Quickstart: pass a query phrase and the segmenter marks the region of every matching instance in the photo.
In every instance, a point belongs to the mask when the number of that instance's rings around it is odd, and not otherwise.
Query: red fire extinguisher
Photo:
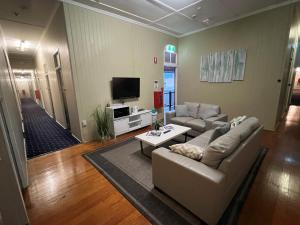
[[[158,109],[162,107],[163,107],[163,90],[158,90],[160,91],[154,91],[154,108]]]

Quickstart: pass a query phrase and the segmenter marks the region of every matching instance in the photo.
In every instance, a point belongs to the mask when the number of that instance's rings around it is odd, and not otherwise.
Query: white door
[[[1,104],[0,106],[0,162],[0,175],[1,179],[0,192],[0,224],[7,225],[20,225],[29,224],[24,202],[23,203],[23,198],[21,193],[20,186],[18,179],[17,169],[15,168],[14,161],[12,144],[10,138],[7,125],[5,121],[3,110]]]

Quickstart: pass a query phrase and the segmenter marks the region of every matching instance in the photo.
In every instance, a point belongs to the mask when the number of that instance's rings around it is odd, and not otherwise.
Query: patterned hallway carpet
[[[27,98],[23,98],[21,101],[22,113],[24,122],[25,132],[26,145],[27,149],[27,155],[28,159],[51,152],[61,149],[66,148],[79,143],[79,141],[74,138],[69,131],[63,128],[53,119],[37,104],[31,99]]]

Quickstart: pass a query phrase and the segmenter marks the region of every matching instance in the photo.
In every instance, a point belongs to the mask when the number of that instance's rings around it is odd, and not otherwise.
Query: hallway
[[[29,159],[38,156],[61,149],[66,148],[79,143],[79,141],[72,136],[69,131],[63,128],[57,123],[37,104],[33,100],[29,98],[21,98],[22,113],[24,122],[26,143],[27,151],[27,158]]]

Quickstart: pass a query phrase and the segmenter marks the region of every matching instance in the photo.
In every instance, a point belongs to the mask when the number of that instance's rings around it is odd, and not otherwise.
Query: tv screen
[[[128,78],[118,77],[114,77],[112,80],[112,91],[113,99],[117,99],[134,98],[140,97],[140,78]]]

